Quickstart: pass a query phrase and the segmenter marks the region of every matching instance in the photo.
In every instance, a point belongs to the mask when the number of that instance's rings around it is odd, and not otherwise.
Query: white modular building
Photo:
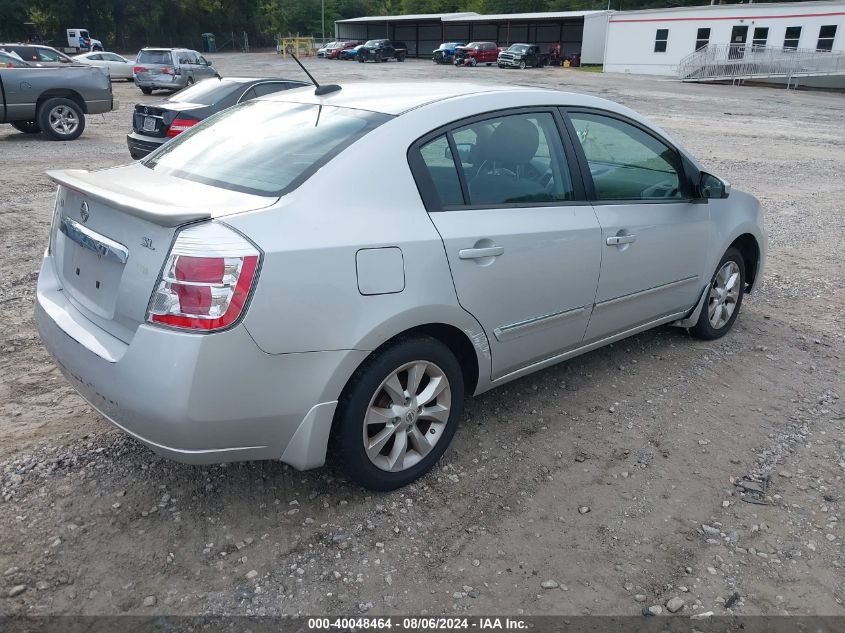
[[[683,61],[704,47],[726,47],[727,61],[734,62],[750,59],[762,51],[786,48],[786,54],[793,50],[799,53],[831,53],[831,58],[841,58],[845,50],[845,0],[779,3],[729,4],[616,12],[609,16],[604,58],[604,71],[609,72],[678,76]]]

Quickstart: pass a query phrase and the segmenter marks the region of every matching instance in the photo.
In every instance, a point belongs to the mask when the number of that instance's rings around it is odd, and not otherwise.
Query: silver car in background
[[[371,489],[391,490],[419,478],[441,457],[456,430],[465,398],[644,330],[671,322],[706,340],[721,337],[733,327],[744,295],[760,283],[767,245],[758,201],[707,172],[668,135],[628,108],[594,97],[542,89],[445,84],[366,83],[317,94],[310,88],[287,91],[232,107],[200,123],[136,164],[96,171],[70,170],[49,173],[59,186],[49,242],[38,280],[36,315],[40,335],[72,386],[105,417],[162,455],[190,463],[277,458],[301,470],[323,465],[328,454],[354,480]],[[359,169],[368,160],[378,168]]]
[[[134,82],[141,90],[143,94],[151,94],[153,90],[160,89],[176,91],[193,84],[203,79],[214,77],[218,75],[211,62],[205,59],[201,54],[194,50],[179,48],[144,48],[139,52],[133,67],[133,74]]]

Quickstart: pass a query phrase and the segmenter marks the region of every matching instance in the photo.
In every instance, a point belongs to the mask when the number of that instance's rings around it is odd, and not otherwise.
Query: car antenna
[[[288,52],[315,86],[314,94],[320,96],[341,90],[341,86],[334,84],[327,84],[321,86],[301,62],[291,48],[289,48]]]

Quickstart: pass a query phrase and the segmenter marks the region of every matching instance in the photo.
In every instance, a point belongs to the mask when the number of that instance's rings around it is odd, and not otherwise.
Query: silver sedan
[[[304,88],[254,100],[208,118],[138,163],[99,171],[67,170],[49,174],[59,186],[48,249],[39,276],[36,314],[40,335],[72,386],[106,418],[162,455],[193,463],[276,458],[301,469],[319,467],[329,458],[363,486],[382,490],[397,488],[425,474],[445,452],[459,424],[464,398],[664,323],[681,326],[703,340],[724,336],[737,319],[743,297],[760,283],[767,246],[758,200],[704,170],[675,140],[632,110],[596,97],[533,88],[447,84],[366,83],[335,90]]]
[[[96,51],[79,55],[72,57],[75,61],[107,69],[112,80],[116,79],[133,80],[133,61],[127,59],[115,53],[102,51]]]

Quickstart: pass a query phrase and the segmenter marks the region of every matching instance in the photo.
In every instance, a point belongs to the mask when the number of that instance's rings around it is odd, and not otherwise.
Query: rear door
[[[584,342],[598,340],[656,320],[684,313],[694,306],[704,286],[707,248],[712,239],[709,206],[693,199],[679,152],[646,128],[623,117],[604,112],[569,110],[572,136],[577,139],[576,149],[587,173],[587,193],[592,198],[601,229],[601,273],[593,312]]]
[[[585,202],[572,149],[563,144],[559,133],[561,121],[554,110],[538,108],[478,117],[424,137],[409,153],[411,165],[432,220],[442,237],[460,304],[483,325],[492,349],[492,378],[498,378],[580,344],[588,321],[597,284],[601,257],[598,222],[591,206]]]

